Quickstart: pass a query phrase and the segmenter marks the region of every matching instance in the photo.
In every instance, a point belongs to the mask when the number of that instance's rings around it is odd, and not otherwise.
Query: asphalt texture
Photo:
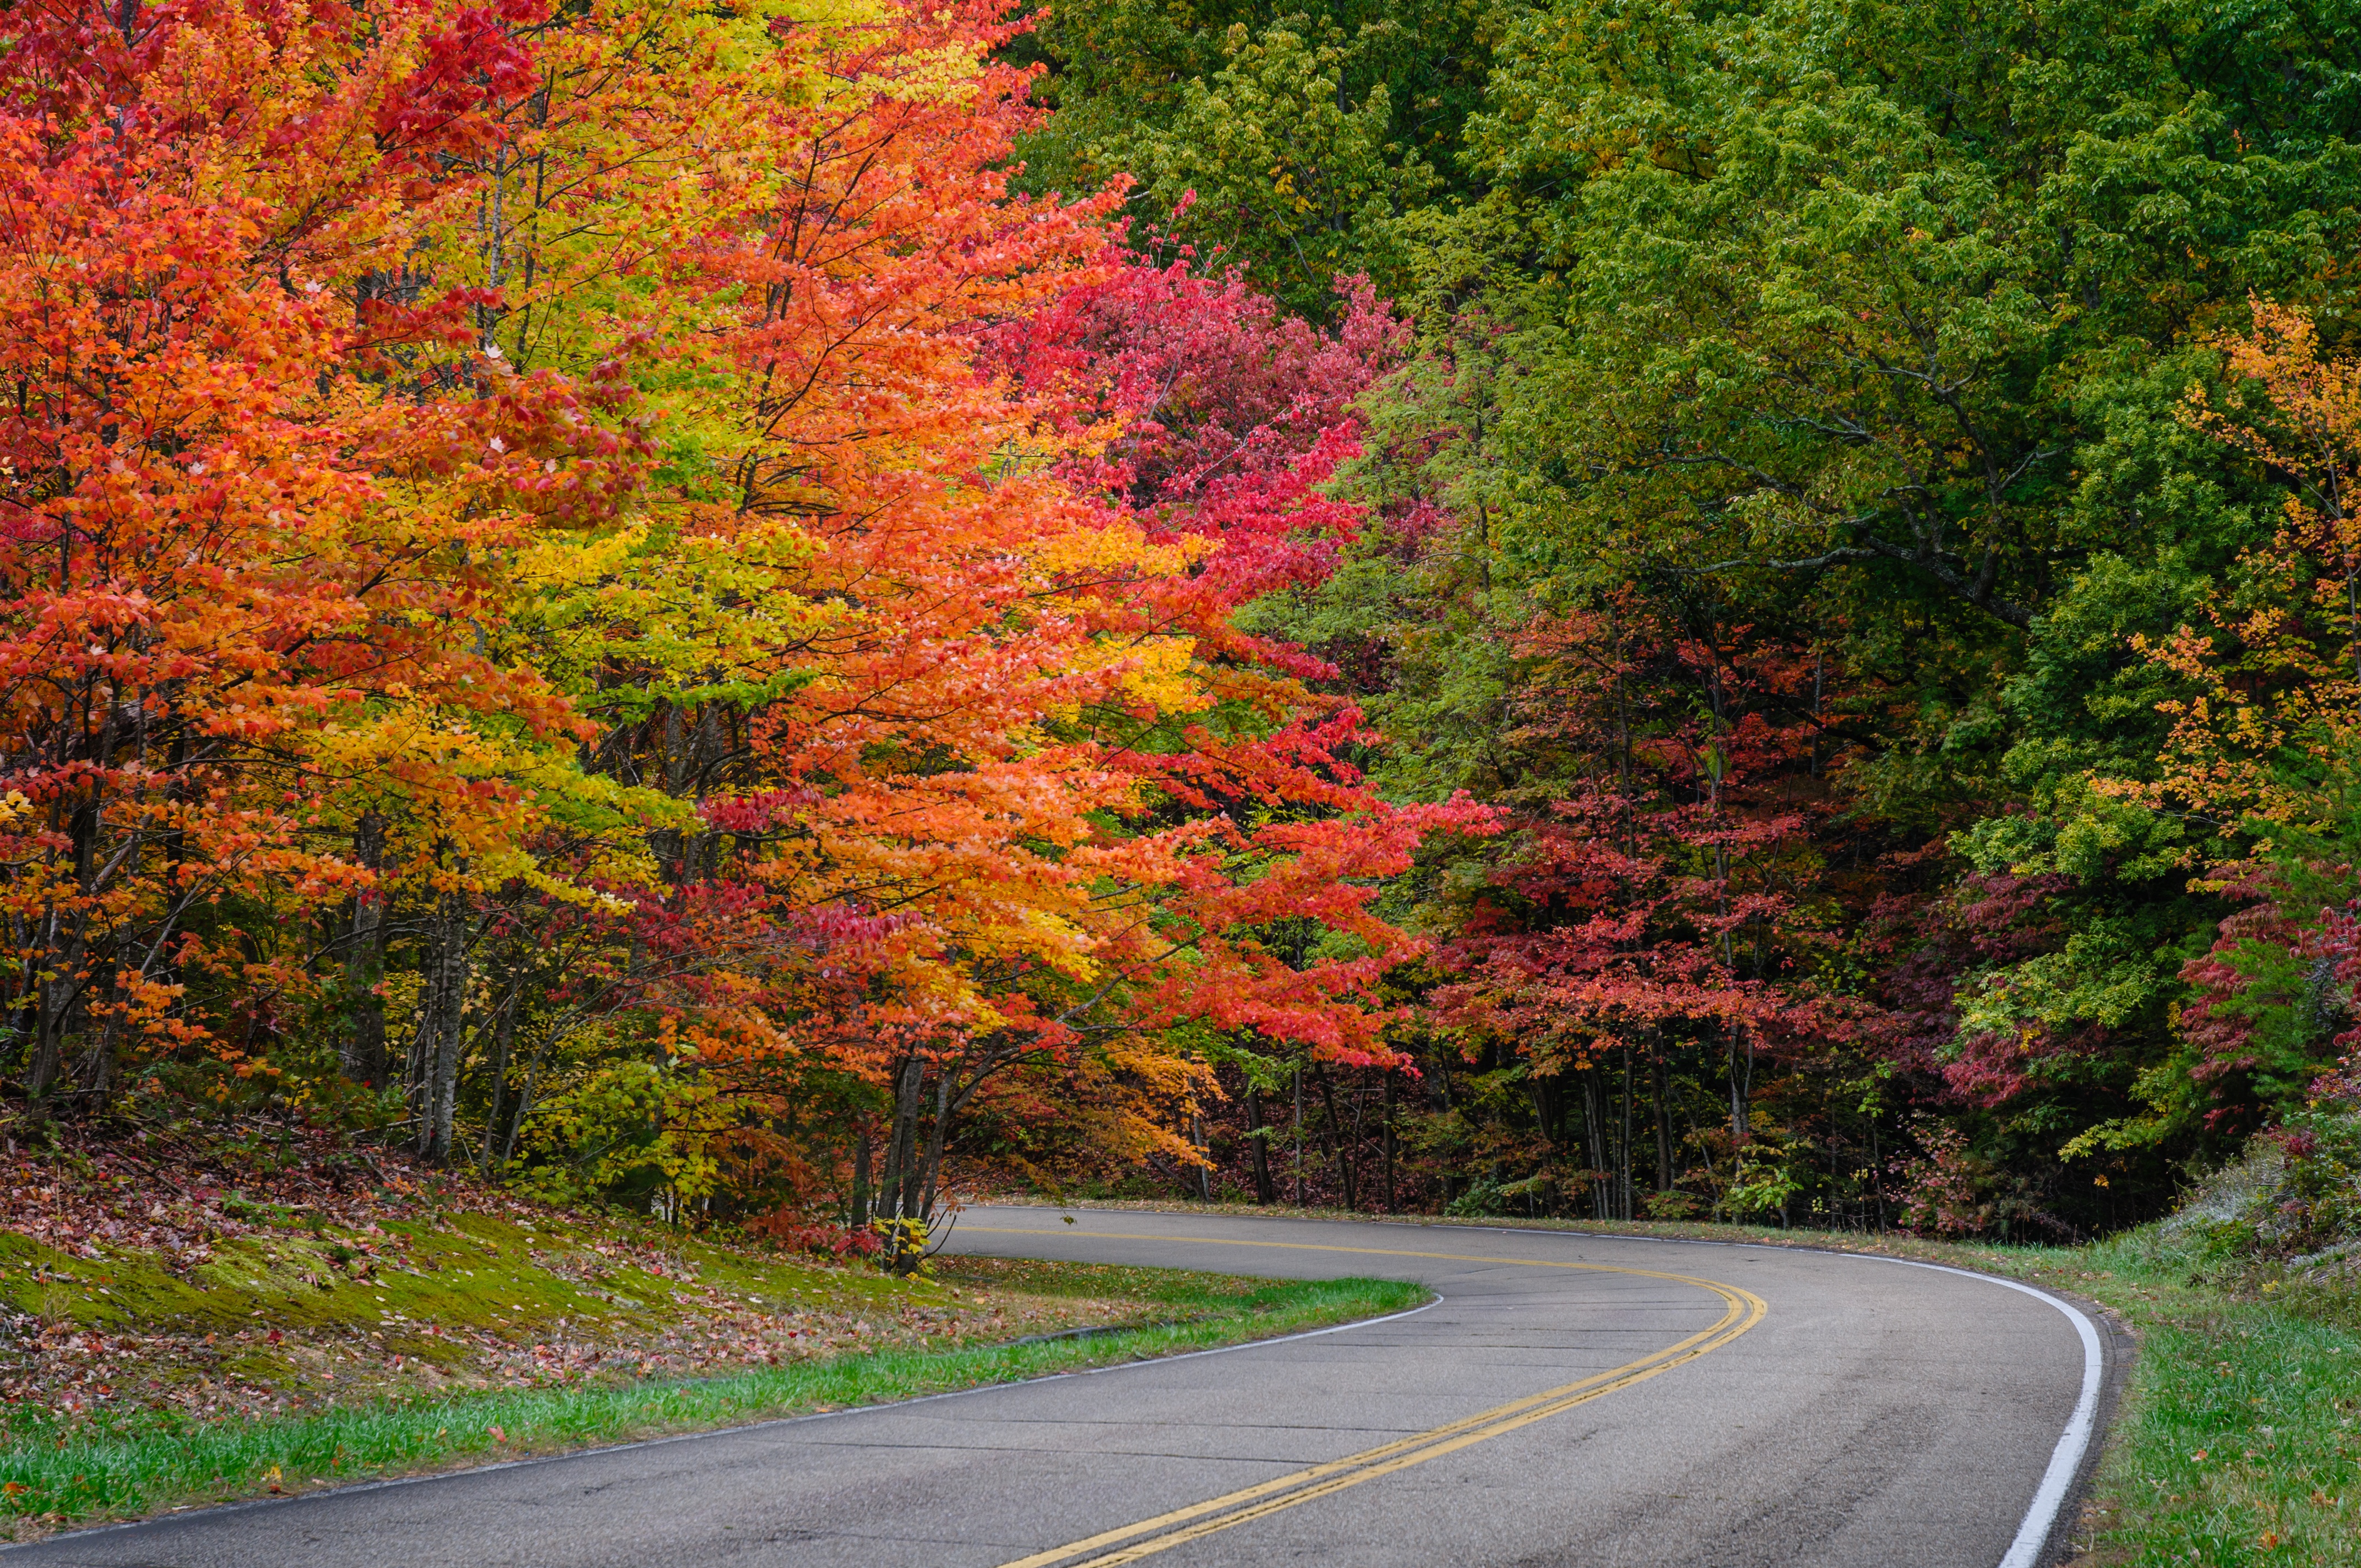
[[[59,1538],[4,1554],[12,1563],[158,1568],[664,1568],[676,1564],[810,1568],[1105,1568],[1151,1556],[1160,1568],[1273,1563],[1733,1568],[1995,1568],[2010,1552],[2085,1380],[2085,1348],[2071,1320],[2048,1302],[1982,1278],[1845,1255],[1537,1232],[1134,1212],[970,1210],[950,1238],[955,1251],[1301,1277],[1354,1274],[1420,1280],[1443,1299],[1416,1312],[1342,1331],[688,1438],[198,1513]],[[2030,1560],[2056,1560],[2062,1527]]]

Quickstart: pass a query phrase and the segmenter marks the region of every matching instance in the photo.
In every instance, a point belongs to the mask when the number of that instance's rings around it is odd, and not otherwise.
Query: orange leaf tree
[[[304,959],[307,917],[346,898],[369,874],[324,850],[317,832],[331,782],[316,738],[372,703],[405,706],[434,729],[492,710],[544,730],[563,721],[541,681],[483,658],[456,629],[488,604],[481,558],[514,523],[495,486],[466,464],[473,400],[370,367],[437,350],[433,313],[410,308],[356,320],[352,282],[398,271],[420,215],[464,194],[434,178],[444,158],[481,133],[481,109],[521,62],[496,34],[427,6],[310,11],[55,5],[13,11],[1,71],[0,356],[12,393],[0,436],[0,751],[11,808],[0,830],[0,896],[10,935],[4,1006],[37,1102],[65,1081],[104,1095],[114,1066],[159,1043],[187,1043],[247,1072],[277,1073],[314,977]],[[402,764],[414,786],[473,799],[451,768],[414,756]]]
[[[10,383],[0,609],[0,901],[11,935],[6,1004],[34,1098],[111,1093],[117,1064],[378,1108],[434,1159],[522,1160],[544,1185],[695,1198],[850,1182],[849,1212],[924,1219],[956,1116],[1029,1072],[1067,1075],[1071,1121],[1111,1148],[1170,1148],[1214,1036],[1244,1036],[1341,1062],[1389,1062],[1377,977],[1415,945],[1373,914],[1374,890],[1434,828],[1480,824],[1466,806],[1392,810],[1345,760],[1371,738],[1351,708],[1313,695],[1318,662],[1242,627],[1257,595],[1316,580],[1353,518],[1317,488],[1352,441],[1345,405],[1393,341],[1366,291],[1335,340],[1275,324],[1267,301],[1128,259],[1107,222],[1115,199],[1014,196],[1007,159],[1034,115],[999,5],[693,14],[632,0],[478,7],[402,0],[289,12],[254,5],[18,9],[0,64],[0,309]],[[1206,372],[1232,346],[1292,336],[1288,375],[1255,387]],[[1187,381],[1181,401],[1141,392],[1150,361]],[[1205,328],[1188,342],[1148,342],[1167,316]]]

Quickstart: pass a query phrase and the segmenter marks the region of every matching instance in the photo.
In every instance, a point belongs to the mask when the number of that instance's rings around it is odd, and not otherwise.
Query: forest
[[[2150,1219],[2259,1136],[2301,1156],[2361,1116],[2361,524],[2345,477],[2361,460],[2361,10],[2345,0],[1336,0],[1299,9],[1228,0],[18,0],[0,23],[0,1089],[10,1146],[194,1126],[313,1134],[504,1182],[527,1198],[719,1225],[906,1267],[958,1195],[991,1191],[1623,1220],[1690,1218],[2072,1242]]]

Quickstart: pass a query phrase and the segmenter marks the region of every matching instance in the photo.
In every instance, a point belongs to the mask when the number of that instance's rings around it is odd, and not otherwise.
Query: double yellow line
[[[1615,1273],[1670,1281],[1708,1290],[1722,1299],[1726,1310],[1713,1325],[1648,1355],[1585,1379],[1487,1409],[1453,1423],[1004,1563],[1000,1568],[1117,1568],[1187,1542],[1468,1447],[1650,1378],[1729,1343],[1762,1321],[1768,1306],[1749,1290],[1697,1277],[1594,1264],[1291,1243],[1226,1241],[1221,1245]],[[1048,1235],[1071,1233],[969,1226],[970,1233]],[[1094,1238],[1169,1241],[1174,1238],[1093,1232]]]

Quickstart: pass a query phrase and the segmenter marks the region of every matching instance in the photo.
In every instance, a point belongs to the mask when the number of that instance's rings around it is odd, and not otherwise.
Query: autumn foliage
[[[949,1185],[971,1178],[1610,1218],[1696,1213],[2070,1236],[2156,1213],[2177,1177],[2285,1119],[2351,1054],[2361,724],[2361,381],[2334,311],[2183,246],[2096,283],[2005,225],[2009,306],[1935,205],[1888,231],[1834,219],[1889,148],[1883,76],[1825,104],[1843,154],[1793,191],[1745,162],[1560,164],[1656,91],[1588,58],[1586,30],[1486,44],[1388,22],[1309,50],[1255,25],[1245,54],[1168,59],[1093,4],[462,0],[39,0],[0,20],[0,1113],[31,1129],[202,1108],[311,1124],[550,1197],[719,1216],[908,1259]],[[1789,94],[1681,71],[1727,147],[1786,146]],[[1778,82],[1850,71],[1765,34]],[[1909,156],[1974,162],[1998,142],[1963,127]]]
[[[1653,1165],[1660,1200],[1692,1158],[1713,1166],[1732,1206],[1776,1209],[1785,1201],[1756,1160],[1752,1085],[1773,1061],[1855,1034],[1855,1009],[1818,981],[1817,957],[1828,944],[1809,899],[1821,872],[1812,829],[1826,807],[1810,786],[1816,749],[1825,741],[1812,714],[1784,711],[1812,667],[1747,627],[1704,633],[1636,608],[1628,596],[1599,611],[1534,620],[1515,649],[1532,667],[1532,691],[1516,739],[1563,756],[1574,787],[1531,800],[1519,820],[1521,842],[1494,870],[1439,960],[1449,976],[1434,995],[1439,1022],[1469,1055],[1510,1048],[1525,1061],[1542,1130],[1550,1141],[1596,1151],[1587,1178],[1596,1209],[1628,1219],[1642,1212],[1632,1171]],[[1728,1104],[1720,1129],[1683,1128],[1678,1165],[1663,1084],[1675,1059],[1701,1058],[1723,1069]],[[1636,1135],[1655,1148],[1634,1157],[1634,1101],[1655,1124]]]
[[[1355,444],[1351,400],[1400,350],[1400,327],[1362,288],[1334,333],[1283,320],[1243,284],[1135,258],[1104,194],[1017,196],[1007,182],[1013,139],[1037,117],[997,5],[692,12],[621,1],[41,6],[12,12],[0,66],[0,347],[11,392],[0,455],[0,903],[10,929],[5,1014],[35,1104],[101,1103],[127,1086],[321,1105],[390,1120],[428,1157],[525,1169],[544,1187],[761,1206],[850,1178],[860,1212],[928,1212],[950,1126],[981,1096],[1067,1094],[1115,1147],[1183,1147],[1176,1117],[1211,1085],[1196,1041],[1237,1033],[1340,1063],[1389,1062],[1378,978],[1417,946],[1372,911],[1373,882],[1403,869],[1425,834],[1486,825],[1472,806],[1390,807],[1348,760],[1372,735],[1350,705],[1312,694],[1319,661],[1235,620],[1257,595],[1322,579],[1356,517],[1319,488]],[[1274,946],[1276,926],[1307,921],[1322,940]]]

